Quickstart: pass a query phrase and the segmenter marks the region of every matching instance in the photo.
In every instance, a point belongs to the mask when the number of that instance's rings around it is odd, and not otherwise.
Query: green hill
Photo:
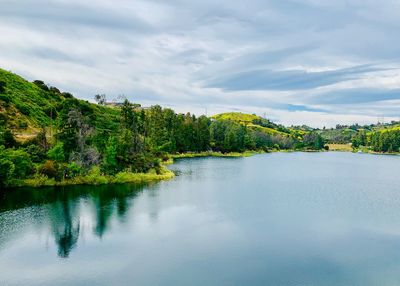
[[[262,118],[254,114],[249,114],[238,112],[226,112],[228,113],[223,113],[212,116],[213,119],[220,120],[229,120],[248,125],[249,124],[253,123],[253,121],[259,120]]]
[[[249,114],[238,112],[230,112],[226,113],[223,113],[212,116],[212,119],[219,120],[227,120],[239,123],[247,127],[252,130],[268,134],[287,136],[292,135],[292,132],[284,126],[276,124],[269,120],[261,117],[254,114]]]
[[[118,113],[115,109],[97,105],[84,101],[75,99],[70,93],[61,91],[55,87],[49,87],[42,81],[38,81],[30,82],[17,75],[7,71],[0,69],[0,125],[11,130],[19,141],[24,141],[33,137],[43,128],[49,129],[54,125],[60,111],[67,102],[73,102],[77,105],[84,106],[87,114],[93,118],[99,127],[109,125],[113,122],[118,122]]]

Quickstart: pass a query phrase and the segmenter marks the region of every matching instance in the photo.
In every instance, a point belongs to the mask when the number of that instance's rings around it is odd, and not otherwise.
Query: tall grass
[[[113,176],[106,175],[102,174],[98,167],[93,167],[87,175],[66,179],[59,181],[49,178],[43,175],[38,175],[34,177],[29,179],[21,180],[15,182],[14,186],[28,186],[32,187],[49,186],[56,186],[79,185],[94,185],[113,184],[136,183],[146,183],[171,179],[176,175],[171,171],[162,165],[160,172],[159,170],[158,174],[155,170],[151,170],[147,173],[142,173],[120,172]]]

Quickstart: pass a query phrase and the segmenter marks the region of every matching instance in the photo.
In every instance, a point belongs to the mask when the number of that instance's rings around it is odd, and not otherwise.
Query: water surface
[[[71,187],[60,189],[22,189],[0,194],[0,285],[224,285],[380,285],[400,285],[400,184],[399,175],[400,157],[331,152],[327,153],[280,153],[260,155],[248,158],[204,158],[179,160],[172,168],[181,172],[174,180],[145,186],[130,185]]]

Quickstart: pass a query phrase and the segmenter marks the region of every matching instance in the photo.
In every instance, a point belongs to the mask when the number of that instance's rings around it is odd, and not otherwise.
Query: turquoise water
[[[179,160],[172,168],[179,171],[179,175],[173,180],[145,186],[120,185],[116,186],[70,187],[63,189],[23,189],[0,194],[0,285],[228,285],[380,285],[400,285],[400,181],[399,176],[400,156],[378,156],[361,154],[331,153],[279,153],[260,155],[248,158],[204,158]]]

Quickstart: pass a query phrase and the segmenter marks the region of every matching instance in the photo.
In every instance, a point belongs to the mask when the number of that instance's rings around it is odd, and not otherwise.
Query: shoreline
[[[159,182],[173,179],[176,176],[174,172],[167,168],[167,165],[173,164],[175,160],[190,158],[212,157],[227,158],[238,158],[249,157],[260,154],[276,153],[305,152],[309,153],[320,152],[339,152],[356,153],[376,155],[400,155],[400,153],[380,153],[365,149],[349,150],[337,149],[339,150],[280,150],[258,151],[232,152],[226,153],[210,151],[205,152],[191,153],[170,154],[168,160],[162,163],[161,171],[158,175],[153,169],[147,173],[142,173],[120,172],[115,175],[105,175],[101,174],[99,168],[95,167],[86,176],[78,176],[70,179],[66,179],[59,181],[42,175],[27,179],[22,180],[18,180],[12,185],[5,187],[5,189],[11,188],[30,187],[36,188],[45,187],[56,187],[80,185],[101,185],[124,184],[135,184]]]
[[[5,189],[10,188],[31,187],[35,188],[46,187],[56,187],[80,185],[100,185],[123,184],[134,184],[149,183],[169,180],[175,178],[175,173],[166,167],[173,164],[175,159],[206,157],[221,157],[230,158],[249,157],[258,154],[267,153],[264,151],[246,151],[242,153],[236,152],[225,153],[208,151],[209,152],[170,154],[168,160],[162,163],[161,171],[158,175],[153,169],[147,173],[142,173],[120,172],[115,175],[103,175],[97,167],[94,167],[86,176],[79,176],[69,179],[64,179],[60,181],[42,175],[22,180],[16,180],[12,185],[5,187]]]
[[[6,188],[32,187],[36,188],[45,187],[55,187],[79,185],[100,185],[123,184],[136,184],[157,182],[171,179],[175,177],[175,173],[163,165],[159,174],[158,175],[154,170],[147,173],[142,173],[120,172],[115,175],[104,175],[100,173],[98,168],[94,168],[95,170],[90,171],[87,175],[74,177],[74,178],[57,181],[53,178],[49,178],[45,176],[41,176],[17,181],[12,185]]]

